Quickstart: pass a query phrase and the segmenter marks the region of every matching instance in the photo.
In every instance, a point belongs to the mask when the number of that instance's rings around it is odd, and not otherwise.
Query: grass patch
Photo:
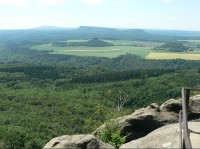
[[[162,45],[164,43],[157,42],[143,41],[137,41],[123,40],[104,40],[111,43],[112,43],[112,44],[120,46],[120,45],[123,46],[135,46],[138,47],[136,46],[145,47],[153,47]]]
[[[42,51],[52,51],[51,54],[60,54],[67,55],[86,56],[106,57],[112,58],[115,57],[129,53],[140,56],[140,57],[144,58],[149,54],[151,49],[156,43],[152,42],[153,43],[149,42],[139,41],[141,42],[135,41],[130,41],[108,40],[104,40],[111,43],[115,45],[114,46],[104,47],[93,47],[83,46],[69,47],[71,46],[61,47],[53,46],[50,42],[50,44],[37,45],[30,48],[35,50]],[[81,40],[77,40],[77,42],[79,41]],[[75,40],[72,41],[75,42]],[[136,44],[137,42],[137,46]]]

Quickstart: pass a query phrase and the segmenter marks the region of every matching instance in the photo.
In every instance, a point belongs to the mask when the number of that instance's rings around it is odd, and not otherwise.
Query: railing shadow
[[[200,136],[200,132],[192,131],[194,130],[189,129],[190,133],[191,133],[199,134]]]

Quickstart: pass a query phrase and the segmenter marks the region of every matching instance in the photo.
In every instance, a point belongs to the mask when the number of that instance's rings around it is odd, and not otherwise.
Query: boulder
[[[182,103],[181,99],[177,100],[175,99],[172,99],[168,100],[160,106],[160,110],[163,111],[168,112],[172,112],[179,113],[179,112],[182,108]]]
[[[180,148],[180,139],[179,132],[180,134],[179,127],[179,123],[175,123],[177,124],[173,124],[167,125],[155,130],[144,137],[130,142],[122,145],[120,148],[121,149],[134,148]],[[191,143],[193,148],[199,148],[200,146],[200,126],[199,128],[200,122],[189,122],[190,135]]]
[[[197,95],[190,98],[189,106],[189,110],[190,114],[195,113],[199,113],[200,111],[200,95]],[[191,119],[196,119],[192,117],[191,117]]]
[[[132,140],[137,139],[146,135],[152,131],[158,128],[167,124],[173,123],[177,122],[178,118],[178,113],[164,111],[160,111],[160,109],[158,105],[156,104],[151,104],[151,105],[145,108],[140,109],[131,114],[126,116],[120,117],[114,120],[117,123],[121,126],[122,130],[122,135],[124,135],[128,134],[127,141],[131,141]],[[101,126],[101,127],[94,131],[93,135],[98,135],[105,126],[105,124]]]
[[[43,149],[49,149],[53,148],[66,149],[114,149],[114,147],[109,144],[105,143],[100,140],[99,140],[93,135],[71,135],[73,136],[68,135],[64,135],[64,136],[57,137],[51,140],[45,145]]]
[[[178,100],[174,99],[170,99],[164,103],[160,106],[154,103],[145,108],[140,109],[135,111],[131,114],[126,116],[120,117],[114,120],[112,121],[114,121],[120,125],[122,129],[122,135],[127,135],[128,133],[127,142],[143,137],[154,130],[158,128],[169,124],[176,123],[179,121],[179,112],[182,108],[181,99]],[[200,112],[200,95],[199,95],[192,97],[189,104],[190,104],[189,120],[200,118],[200,113],[197,112],[198,111]],[[93,135],[98,135],[105,126],[105,124],[93,131]]]

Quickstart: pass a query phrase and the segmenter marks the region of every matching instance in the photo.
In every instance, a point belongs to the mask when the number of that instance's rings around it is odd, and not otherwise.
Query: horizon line
[[[159,30],[174,31],[187,31],[200,32],[200,30],[184,29],[177,29],[173,28],[175,29],[159,28],[146,28],[130,27],[116,27],[100,26],[86,26],[88,25],[73,26],[74,27],[70,26],[71,27],[67,26],[66,27],[64,26],[58,26],[48,25],[44,25],[42,26],[29,27],[19,28],[0,28],[1,32],[3,30],[35,30],[33,29],[38,30],[36,29],[40,30],[38,29],[45,30],[53,30],[53,28],[62,29],[77,29],[81,27],[90,27],[101,28],[116,29],[121,29],[125,30],[128,29],[126,30],[131,29],[136,29],[140,30],[138,29],[145,30]]]

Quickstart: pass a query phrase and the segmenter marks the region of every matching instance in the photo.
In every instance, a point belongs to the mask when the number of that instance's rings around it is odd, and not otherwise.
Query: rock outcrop
[[[164,103],[160,106],[154,103],[145,108],[137,110],[131,114],[126,116],[120,117],[114,120],[113,121],[121,126],[123,135],[129,134],[127,138],[128,143],[121,146],[121,149],[126,148],[179,148],[179,134],[178,129],[179,124],[171,124],[173,123],[177,123],[179,119],[179,112],[182,108],[181,99],[177,100],[171,99]],[[55,138],[50,141],[45,145],[44,149],[56,148],[75,149],[108,149],[115,148],[110,145],[105,143],[98,139],[94,136],[99,134],[105,126],[105,124],[100,127],[94,131],[93,135],[73,135],[71,136],[67,135]],[[188,119],[193,121],[200,118],[200,95],[198,95],[190,98],[189,107],[189,115]],[[197,143],[196,139],[200,140],[200,137],[194,135],[200,134],[200,128],[197,128],[200,123],[194,122],[190,122],[189,127],[192,131],[197,133],[191,134],[191,139],[193,142],[193,147],[200,147],[200,143]]]
[[[73,136],[68,135],[64,135],[64,136],[57,137],[51,140],[45,145],[43,149],[62,149],[62,148],[65,149],[114,149],[114,147],[109,144],[105,143],[100,140],[98,140],[95,136],[91,135],[71,135]]]
[[[145,108],[140,109],[131,114],[126,116],[120,117],[114,120],[116,122],[121,126],[123,135],[129,134],[128,138],[127,139],[128,142],[132,140],[140,138],[146,135],[156,129],[160,127],[164,126],[168,124],[177,123],[179,118],[179,112],[182,108],[181,101],[181,99],[177,100],[173,99],[170,99],[164,103],[160,106],[154,103]],[[200,111],[200,95],[196,96],[195,96],[190,99],[189,120],[195,119],[200,117],[200,113],[196,113],[195,111]],[[105,124],[99,128],[95,130],[93,134],[96,135],[105,127]]]
[[[177,124],[172,124],[164,126],[150,133],[146,136],[142,138],[138,139],[122,145],[120,148],[120,149],[137,148],[180,148],[179,123],[175,123]],[[199,148],[200,146],[200,126],[199,128],[200,122],[189,122],[190,135],[192,147],[195,148]]]

